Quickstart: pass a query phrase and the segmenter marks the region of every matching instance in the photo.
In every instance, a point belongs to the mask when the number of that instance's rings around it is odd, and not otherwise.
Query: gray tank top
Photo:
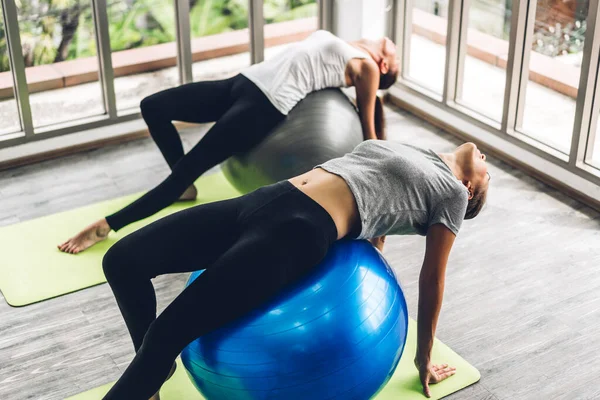
[[[468,189],[458,180],[445,162],[433,151],[398,142],[377,140],[367,140],[358,145],[353,151],[340,158],[333,159],[315,167],[320,168],[340,176],[345,180],[353,193],[357,203],[362,225],[358,238],[365,239],[386,235],[404,235],[413,234],[426,235],[429,227],[435,224],[443,224],[456,235],[465,216],[468,200]]]

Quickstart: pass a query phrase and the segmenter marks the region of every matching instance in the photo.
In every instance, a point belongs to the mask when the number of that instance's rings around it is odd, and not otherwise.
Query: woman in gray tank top
[[[433,365],[430,357],[443,295],[446,264],[462,220],[475,217],[483,206],[490,180],[485,157],[473,143],[466,143],[451,153],[442,154],[395,142],[367,140],[343,158],[333,160],[302,175],[267,186],[237,198],[196,206],[163,218],[125,237],[112,246],[103,258],[103,267],[137,351],[133,361],[104,399],[139,398],[157,400],[159,387],[174,371],[176,358],[189,342],[236,319],[271,299],[318,265],[335,241],[344,238],[362,238],[371,240],[380,250],[383,246],[383,234],[418,234],[426,237],[426,251],[419,279],[418,336],[415,360],[425,395],[430,396],[429,385],[453,376],[455,369],[447,365]],[[191,284],[157,317],[155,295],[151,279],[162,274],[194,271],[199,269],[207,269]],[[195,318],[187,318],[193,308]]]

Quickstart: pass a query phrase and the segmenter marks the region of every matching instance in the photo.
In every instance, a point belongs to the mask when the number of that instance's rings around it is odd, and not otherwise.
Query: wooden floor
[[[482,379],[479,383],[450,397],[456,399],[600,399],[598,377],[600,367],[600,214],[499,162],[490,160],[491,185],[488,204],[479,217],[465,222],[452,253],[447,273],[447,286],[437,336],[481,371]],[[133,352],[125,327],[108,285],[104,284],[24,308],[11,308],[0,298],[0,400],[59,399],[117,379],[131,360]],[[143,139],[116,147],[109,147],[0,173],[0,225],[6,225],[150,188],[167,175],[168,168],[150,139]],[[411,315],[416,316],[418,274],[424,250],[424,240],[420,237],[389,237],[384,253],[396,270],[406,293]],[[447,134],[401,111],[388,109],[390,140],[403,140],[439,151],[450,151],[459,143]],[[160,277],[155,280],[160,311],[183,289],[187,274]],[[183,137],[188,147],[196,142],[207,126],[185,130]]]

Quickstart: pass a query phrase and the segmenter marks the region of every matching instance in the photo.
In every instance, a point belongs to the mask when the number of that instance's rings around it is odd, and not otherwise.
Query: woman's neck
[[[383,58],[380,51],[370,42],[364,39],[362,39],[357,41],[349,42],[349,44],[365,52],[370,55],[373,60],[374,60],[378,65]]]
[[[453,173],[458,180],[462,181],[463,179],[464,174],[457,161],[456,155],[453,153],[438,153],[438,156],[446,163]]]

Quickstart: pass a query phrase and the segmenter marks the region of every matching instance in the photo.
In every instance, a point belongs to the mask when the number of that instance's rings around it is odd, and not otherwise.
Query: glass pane
[[[145,97],[161,90],[175,86],[179,84],[179,78],[176,66],[176,34],[174,0],[111,0],[106,3],[109,26],[110,43],[112,54],[112,61],[115,78],[114,82],[117,108],[120,111],[138,108],[141,100]]]
[[[99,81],[97,51],[95,41],[92,13],[91,0],[33,1],[16,1],[21,39],[34,126],[37,127],[74,120],[80,118],[103,114],[104,108],[101,87]]]
[[[318,5],[316,0],[264,0],[264,12],[265,26],[264,30],[265,44],[265,60],[274,57],[279,53],[284,51],[290,44],[304,39],[318,28]]]
[[[574,122],[576,103],[586,28],[585,20],[588,12],[588,1],[539,0],[537,6],[533,37],[530,50],[529,73],[525,98],[520,100],[524,105],[523,121],[517,128],[526,134],[565,153],[569,153]]]
[[[14,95],[14,87],[12,74],[10,70],[10,64],[8,56],[7,38],[4,24],[2,16],[2,5],[0,2],[0,135],[15,132],[21,130],[16,101]]]
[[[586,161],[593,166],[600,169],[600,124],[597,124],[596,131],[594,135],[592,132],[587,145],[591,148],[591,158]],[[598,120],[600,123],[600,118]]]
[[[456,101],[461,104],[488,117],[500,122],[502,118],[506,77],[506,57],[508,53],[512,0],[471,0],[468,17],[467,44],[461,81],[459,79]]]
[[[248,19],[248,0],[223,0],[219,1],[191,0],[190,7],[190,19],[193,60],[198,61],[193,64],[193,75],[194,81],[224,79],[232,76],[250,65]]]
[[[437,93],[442,94],[443,90],[446,50],[447,10],[448,0],[414,0],[412,14],[412,29],[410,41],[410,53],[408,63],[405,67],[404,76]]]

